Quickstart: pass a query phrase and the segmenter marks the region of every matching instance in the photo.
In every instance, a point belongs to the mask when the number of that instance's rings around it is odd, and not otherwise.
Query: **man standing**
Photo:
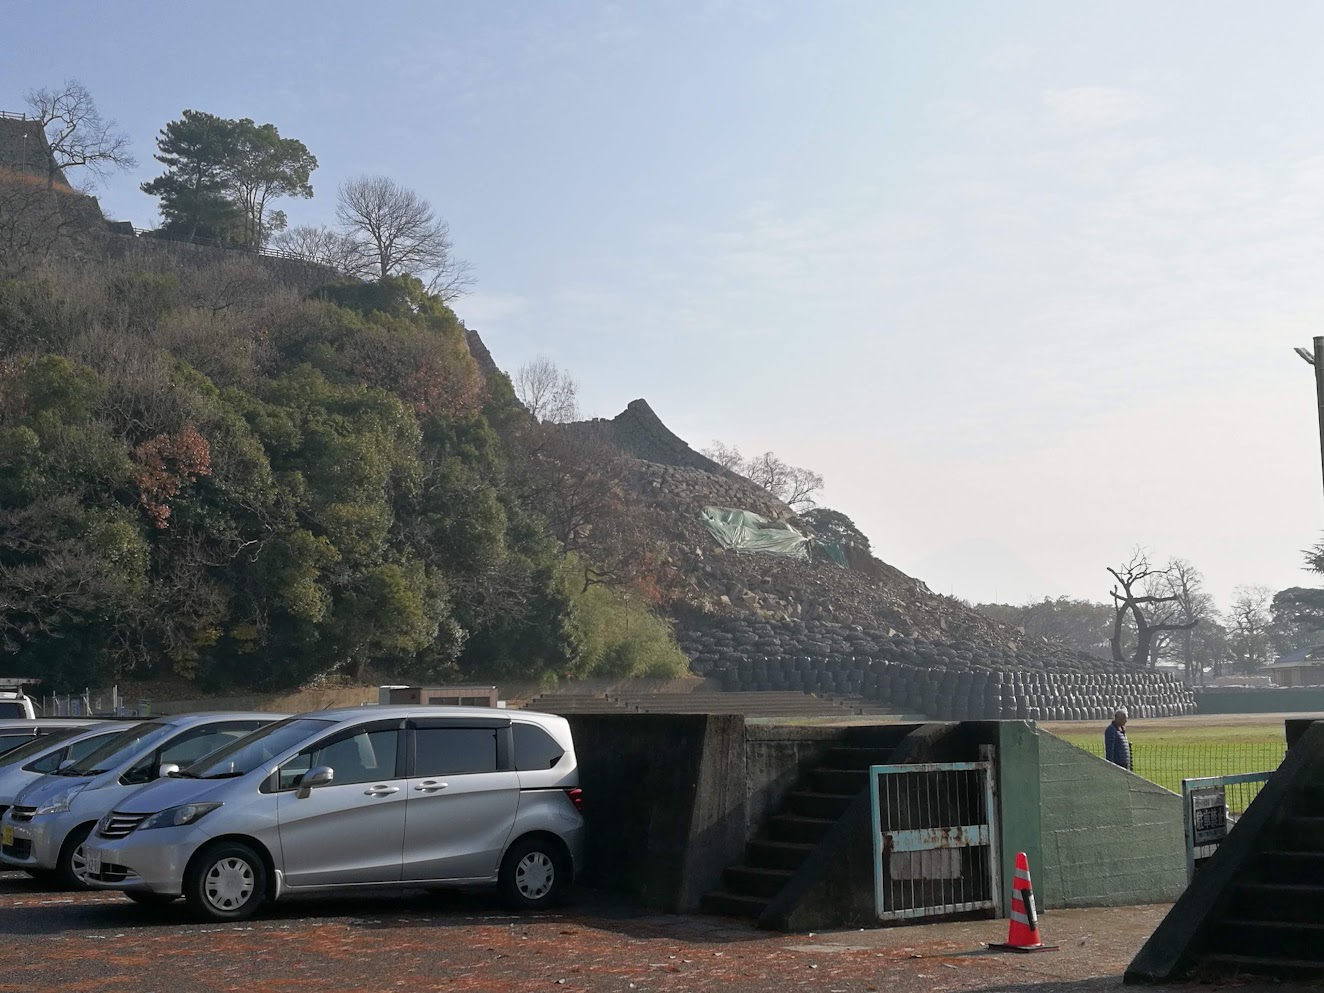
[[[1109,761],[1126,769],[1131,770],[1131,753],[1130,744],[1125,732],[1125,727],[1128,718],[1125,710],[1119,709],[1104,734],[1105,744],[1105,758]]]

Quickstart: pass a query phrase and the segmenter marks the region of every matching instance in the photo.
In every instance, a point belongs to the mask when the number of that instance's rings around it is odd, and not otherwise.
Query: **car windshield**
[[[67,729],[60,729],[36,738],[26,744],[0,755],[0,766],[19,763],[31,757],[57,747],[59,743],[73,736],[84,733],[87,729],[80,727],[71,727]]]
[[[158,723],[146,722],[132,727],[110,739],[98,748],[81,759],[62,770],[60,774],[72,776],[86,776],[105,771],[122,752],[132,750],[157,741],[174,729],[174,725]]]
[[[333,725],[334,721],[303,718],[292,718],[268,725],[201,759],[182,771],[181,775],[194,778],[226,778],[244,775],[286,752]]]

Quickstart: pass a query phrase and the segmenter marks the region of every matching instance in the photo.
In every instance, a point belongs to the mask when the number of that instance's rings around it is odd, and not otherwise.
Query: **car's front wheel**
[[[535,837],[522,839],[511,846],[503,860],[499,876],[499,886],[504,902],[516,909],[537,910],[556,905],[562,901],[569,887],[571,871],[568,858],[561,846],[551,839]]]
[[[197,916],[210,921],[238,921],[251,917],[265,903],[267,890],[267,871],[264,861],[250,846],[237,842],[224,842],[212,846],[197,854],[189,865],[184,883],[184,896],[189,909]]]
[[[73,889],[88,889],[85,877],[86,872],[85,845],[94,825],[88,824],[74,829],[66,838],[57,857],[55,875],[62,886]]]

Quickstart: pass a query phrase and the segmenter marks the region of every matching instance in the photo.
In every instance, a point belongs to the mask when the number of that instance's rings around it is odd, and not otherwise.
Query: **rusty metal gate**
[[[875,902],[878,919],[885,921],[950,915],[985,910],[1000,911],[1001,894],[996,823],[997,806],[992,761],[973,762],[879,765],[870,767]]]

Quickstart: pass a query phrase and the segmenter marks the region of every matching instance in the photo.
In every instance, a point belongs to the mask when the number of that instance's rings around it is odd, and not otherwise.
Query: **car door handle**
[[[393,794],[399,791],[398,787],[379,785],[365,791],[364,795],[371,796],[385,796]]]
[[[414,787],[415,791],[427,793],[431,793],[446,789],[449,783],[430,781],[425,781],[419,785]]]

